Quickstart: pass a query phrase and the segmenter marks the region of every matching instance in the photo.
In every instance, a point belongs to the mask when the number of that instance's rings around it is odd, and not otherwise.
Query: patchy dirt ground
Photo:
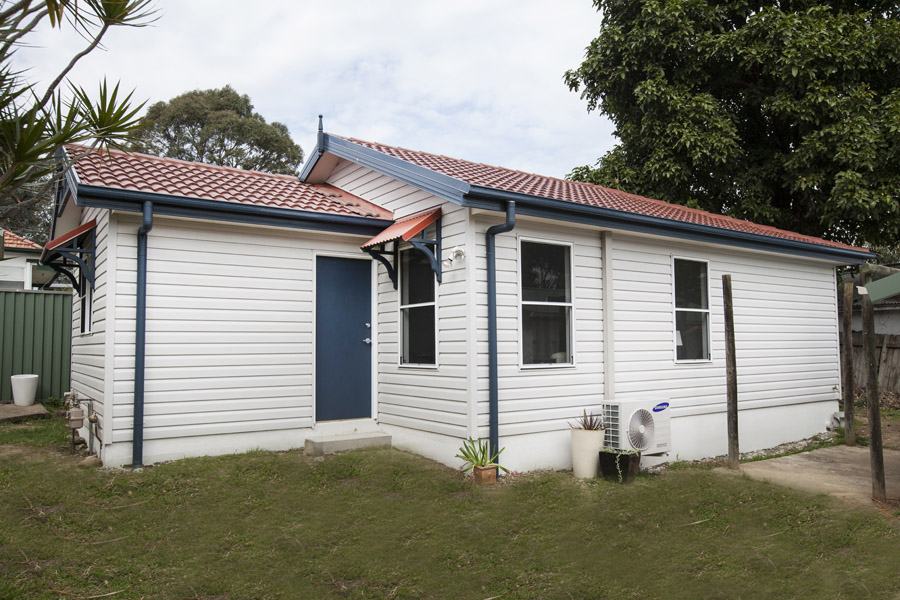
[[[900,393],[887,391],[882,391],[881,396],[881,416],[883,447],[893,449],[900,450]],[[868,439],[868,424],[867,409],[865,397],[865,390],[858,387],[855,391],[855,419],[858,424],[857,434]]]

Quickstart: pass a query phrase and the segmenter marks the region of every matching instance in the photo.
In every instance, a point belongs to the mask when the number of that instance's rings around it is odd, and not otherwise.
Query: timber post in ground
[[[864,348],[866,360],[867,375],[866,394],[869,432],[870,457],[873,499],[880,502],[886,502],[886,490],[882,443],[882,437],[880,413],[880,396],[878,382],[878,366],[875,355],[876,347],[873,304],[868,294],[862,294],[861,298],[862,308]],[[872,273],[863,265],[860,270],[862,286],[866,286],[872,281]]]
[[[725,317],[726,351],[727,408],[728,448],[728,466],[733,469],[737,469],[739,465],[738,412],[738,393],[736,363],[736,351],[734,329],[733,301],[731,275],[727,274],[722,276]]]
[[[844,283],[842,306],[842,388],[843,405],[845,428],[845,444],[849,446],[856,446],[854,403],[854,386],[855,378],[853,362],[852,320],[853,282]]]

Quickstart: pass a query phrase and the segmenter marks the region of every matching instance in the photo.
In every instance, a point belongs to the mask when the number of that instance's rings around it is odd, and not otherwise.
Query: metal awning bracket
[[[411,245],[422,253],[426,255],[435,274],[438,283],[442,282],[441,243],[441,220],[439,217],[435,222],[435,239],[427,239],[426,234],[427,228],[422,230],[421,234],[421,238],[412,238],[408,240]]]
[[[90,228],[84,235],[75,237],[63,244],[53,248],[52,252],[43,263],[68,279],[79,296],[83,294],[81,281],[84,281],[93,291],[95,283],[96,229]],[[69,269],[78,267],[81,277],[75,277]]]
[[[393,244],[393,249],[390,253],[385,249],[386,244],[382,244],[377,248],[372,248],[366,249],[366,252],[385,266],[389,277],[395,290],[398,289],[397,264],[398,258],[398,245],[396,239]]]

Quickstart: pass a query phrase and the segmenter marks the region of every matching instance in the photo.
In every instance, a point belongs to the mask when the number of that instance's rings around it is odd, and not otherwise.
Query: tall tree
[[[158,102],[150,107],[145,118],[146,126],[134,143],[135,150],[161,156],[275,173],[296,174],[303,159],[302,149],[291,139],[287,126],[278,122],[267,123],[261,115],[253,111],[253,106],[248,96],[239,94],[229,86],[219,89],[189,91],[166,102]]]
[[[131,106],[131,94],[121,96],[117,85],[110,88],[102,81],[97,99],[92,99],[88,92],[67,82],[66,77],[78,61],[98,47],[110,28],[125,26],[140,27],[152,21],[154,13],[149,0],[0,0],[0,227],[12,217],[47,199],[56,184],[56,176],[66,165],[64,159],[55,153],[65,144],[82,144],[84,152],[97,148],[120,147],[139,124],[137,116],[143,105]],[[60,30],[65,24],[79,31],[86,43],[84,49],[74,55],[50,83],[40,89],[12,66],[13,55],[18,48],[29,43],[33,33],[46,22]],[[68,161],[78,158],[70,153]]]
[[[53,193],[44,193],[42,197],[36,198],[36,194],[41,193],[45,188],[49,177],[38,181],[21,189],[17,196],[23,206],[17,212],[12,212],[3,222],[2,227],[43,246],[49,240],[53,211]]]
[[[804,0],[594,0],[603,17],[599,36],[591,42],[582,65],[564,75],[571,90],[581,91],[590,111],[598,109],[613,120],[620,143],[593,166],[575,167],[570,177],[800,232],[853,243],[891,244],[900,232],[900,5],[877,0],[815,2]]]

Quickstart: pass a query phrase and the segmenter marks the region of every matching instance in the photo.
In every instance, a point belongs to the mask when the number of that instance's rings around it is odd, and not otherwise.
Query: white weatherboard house
[[[603,403],[633,399],[670,402],[672,444],[667,461],[726,453],[726,393],[722,274],[733,275],[742,450],[765,448],[821,432],[838,406],[840,380],[835,266],[865,261],[867,251],[599,187],[330,135],[320,131],[317,146],[299,179],[119,152],[85,157],[69,172],[59,196],[54,235],[42,258],[49,265],[81,262],[74,321],[72,387],[95,404],[99,455],[106,465],[137,465],[188,456],[301,447],[308,436],[350,431],[390,433],[394,445],[452,465],[463,439],[497,437],[505,467],[520,470],[569,467],[569,424],[585,410],[599,412]]]
[[[7,289],[30,290],[49,281],[53,274],[51,270],[38,264],[38,258],[41,252],[41,246],[8,230],[0,229],[0,289]]]

